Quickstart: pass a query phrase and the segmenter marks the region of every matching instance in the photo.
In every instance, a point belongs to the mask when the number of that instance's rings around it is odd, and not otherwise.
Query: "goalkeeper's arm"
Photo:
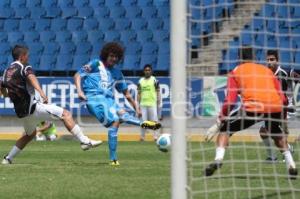
[[[213,126],[208,129],[205,135],[205,141],[211,141],[216,134],[219,133],[222,126],[222,120],[229,115],[229,114],[234,107],[235,102],[236,103],[238,95],[238,85],[236,81],[232,75],[232,73],[230,73],[228,77],[227,84],[227,95],[224,102],[222,107],[221,112],[218,117],[216,122]]]

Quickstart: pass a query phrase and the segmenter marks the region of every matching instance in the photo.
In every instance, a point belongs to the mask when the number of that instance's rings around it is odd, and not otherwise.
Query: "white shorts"
[[[50,121],[56,119],[61,119],[63,114],[64,109],[58,106],[51,104],[45,104],[37,102],[35,110],[32,114],[25,117],[20,120],[23,120],[23,125],[25,132],[25,134],[30,135],[36,130],[36,127],[40,122],[45,121]]]

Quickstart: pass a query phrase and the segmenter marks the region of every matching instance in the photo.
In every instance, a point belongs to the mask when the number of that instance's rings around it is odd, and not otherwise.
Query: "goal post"
[[[172,97],[171,95],[172,103],[172,139],[171,162],[171,195],[172,199],[187,199],[187,182],[186,149],[186,105],[187,107],[186,98],[186,79],[187,49],[186,45],[187,31],[187,20],[186,18],[187,12],[186,8],[187,4],[186,0],[173,0],[170,2],[171,10],[171,46],[170,44],[171,52],[171,77]]]

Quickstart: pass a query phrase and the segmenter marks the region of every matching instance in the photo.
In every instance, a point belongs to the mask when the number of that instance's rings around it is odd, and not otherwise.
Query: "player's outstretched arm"
[[[141,112],[135,101],[133,99],[131,95],[128,90],[127,88],[124,92],[123,90],[123,93],[125,97],[134,109],[136,112],[137,116],[141,116]]]
[[[43,103],[48,103],[48,99],[44,92],[41,88],[38,80],[34,74],[29,74],[27,77],[27,81],[35,88],[42,98],[43,99]]]
[[[79,99],[83,100],[87,100],[86,95],[85,97],[83,90],[82,92],[81,83],[81,78],[79,73],[77,72],[74,76],[74,82],[77,89],[77,91]]]

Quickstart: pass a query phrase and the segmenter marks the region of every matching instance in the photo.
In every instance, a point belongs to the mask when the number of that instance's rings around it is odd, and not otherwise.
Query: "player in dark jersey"
[[[288,72],[281,67],[278,62],[279,61],[278,57],[278,53],[277,50],[268,50],[267,52],[267,56],[266,60],[268,66],[278,78],[281,84],[282,91],[283,91],[289,102],[289,106],[285,108],[285,119],[287,119],[287,114],[293,114],[294,112],[292,95],[291,97],[290,92],[293,90],[292,85],[293,84],[292,79],[290,76],[291,72]],[[261,126],[260,130],[259,131],[264,144],[266,147],[267,156],[266,161],[272,163],[272,162],[276,162],[277,160],[276,154],[272,147],[272,142],[269,134],[267,131],[265,126]],[[283,122],[283,128],[284,132],[288,135],[289,131],[288,132],[287,121]],[[295,151],[294,150],[292,145],[288,144],[288,147],[291,152]]]
[[[47,97],[41,88],[39,82],[34,74],[32,67],[28,64],[29,56],[29,51],[27,47],[19,45],[16,45],[12,51],[12,56],[14,60],[5,70],[0,84],[1,86],[1,90],[6,90],[8,96],[14,104],[14,107],[17,117],[22,120],[25,133],[17,141],[15,145],[2,161],[2,164],[11,164],[13,158],[36,136],[36,125],[45,120],[53,120],[53,116],[62,120],[67,129],[81,142],[81,147],[83,150],[87,150],[93,147],[99,146],[102,142],[89,139],[88,137],[83,134],[80,127],[75,122],[70,112],[62,108],[52,104],[48,104],[48,99]],[[39,93],[43,101],[44,102],[40,102],[35,99],[35,90]]]

